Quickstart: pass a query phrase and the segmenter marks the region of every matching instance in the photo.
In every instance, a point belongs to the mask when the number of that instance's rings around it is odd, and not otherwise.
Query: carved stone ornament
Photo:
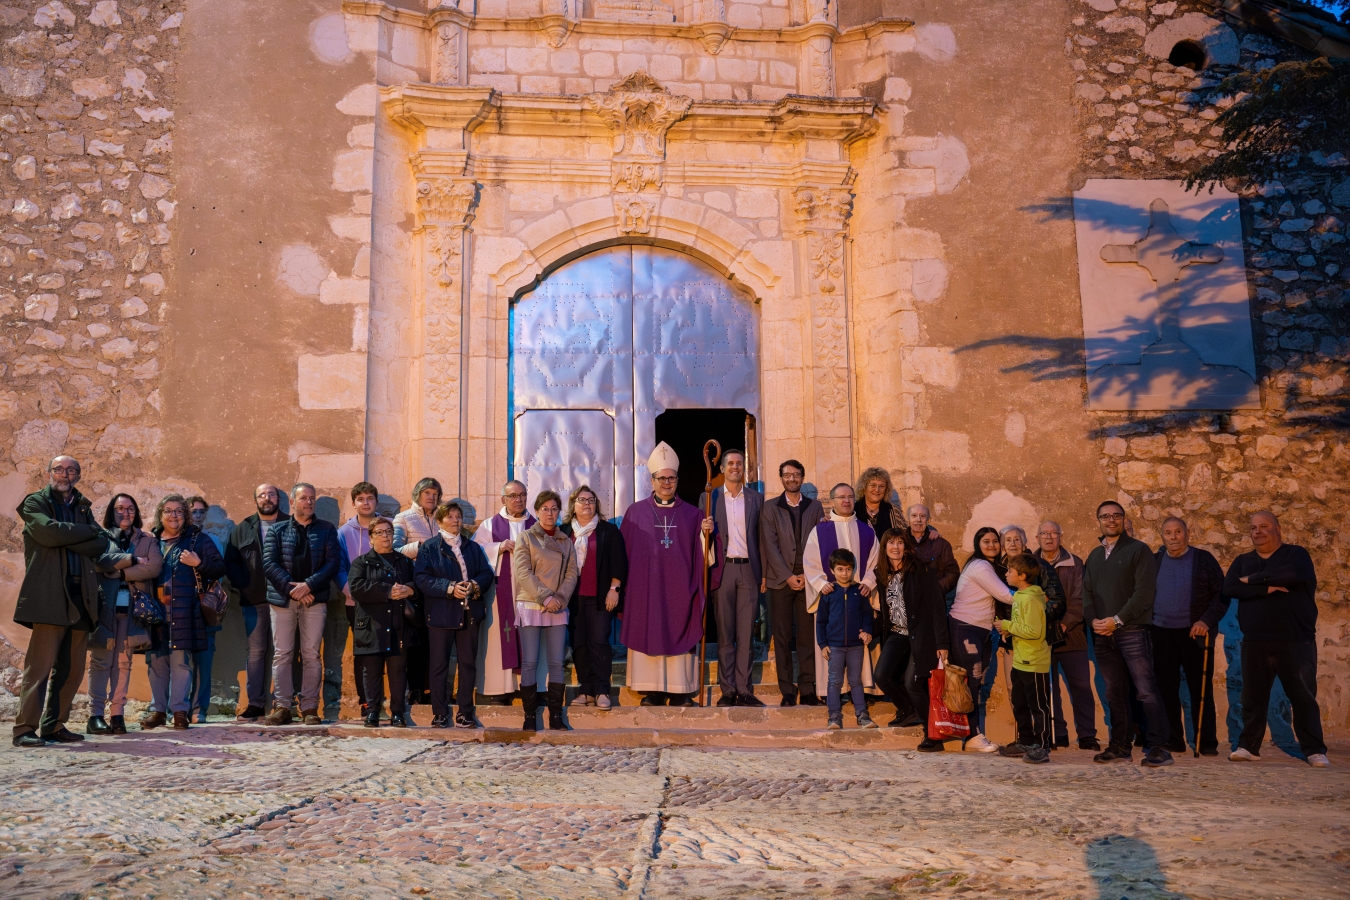
[[[433,76],[432,83],[439,85],[456,85],[460,83],[460,65],[463,28],[455,22],[443,21],[436,26],[433,36]]]
[[[846,186],[814,186],[808,185],[796,188],[793,193],[794,207],[801,232],[842,230],[851,210],[853,191]]]
[[[660,0],[594,0],[593,13],[595,19],[610,21],[638,23],[671,23],[675,21],[675,16],[671,7]]]
[[[630,235],[636,234],[643,235],[649,234],[651,230],[651,218],[655,210],[655,201],[649,197],[634,193],[614,195],[615,214],[619,221],[618,229],[621,234]]]
[[[417,185],[418,221],[420,227],[436,224],[445,225],[467,225],[472,219],[472,210],[476,203],[478,195],[478,184],[470,179],[428,178],[419,181]]]
[[[806,186],[797,187],[792,194],[799,232],[805,237],[806,266],[810,293],[812,320],[812,348],[816,362],[814,384],[816,407],[828,422],[834,423],[847,406],[847,325],[842,292],[845,225],[851,211],[853,193],[847,186]]]
[[[543,32],[548,43],[555,49],[560,49],[566,42],[580,15],[581,0],[542,0],[542,15],[534,20],[537,28]]]
[[[587,109],[600,116],[613,134],[613,184],[631,190],[634,183],[639,183],[635,190],[659,189],[661,185],[661,164],[664,160],[666,134],[670,127],[687,113],[692,103],[692,98],[672,94],[643,71],[639,70],[612,86],[609,91],[586,94],[583,99]],[[632,163],[643,164],[636,169],[630,167]]]

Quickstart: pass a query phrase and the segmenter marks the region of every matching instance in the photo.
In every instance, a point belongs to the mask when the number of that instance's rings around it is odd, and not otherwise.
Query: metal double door
[[[531,498],[547,488],[563,494],[584,482],[598,493],[606,516],[622,515],[631,503],[651,493],[645,463],[655,445],[655,418],[667,409],[738,407],[759,415],[758,312],[753,300],[704,263],[676,251],[642,245],[621,245],[591,253],[561,266],[513,305],[510,371],[514,477],[524,481]]]

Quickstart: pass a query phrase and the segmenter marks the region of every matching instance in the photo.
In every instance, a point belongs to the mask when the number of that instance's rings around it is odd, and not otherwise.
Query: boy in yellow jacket
[[[1008,561],[1006,581],[1016,592],[1012,599],[1011,619],[995,621],[999,633],[1012,636],[1011,700],[1018,730],[1017,741],[999,749],[1002,756],[1019,756],[1027,763],[1044,763],[1049,761],[1049,750],[1053,746],[1051,682],[1050,675],[1051,649],[1046,641],[1045,593],[1038,584],[1040,565],[1030,554],[1022,553]]]

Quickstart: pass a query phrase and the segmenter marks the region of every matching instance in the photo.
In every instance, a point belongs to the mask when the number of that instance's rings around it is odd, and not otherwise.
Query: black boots
[[[563,718],[563,706],[565,699],[565,684],[549,682],[547,690],[548,728],[552,730],[570,730]]]
[[[92,735],[106,735],[112,733],[111,728],[102,716],[91,716],[88,721],[86,729],[86,733]]]
[[[520,690],[524,711],[524,722],[522,727],[524,731],[531,732],[537,731],[538,689],[533,685],[522,685]]]

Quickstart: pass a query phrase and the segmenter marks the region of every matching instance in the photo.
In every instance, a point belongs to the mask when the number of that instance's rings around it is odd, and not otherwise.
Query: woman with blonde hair
[[[884,536],[885,532],[893,528],[904,529],[905,525],[901,511],[890,503],[889,499],[894,491],[892,479],[888,471],[881,467],[874,466],[864,470],[855,484],[855,495],[858,499],[854,510],[858,518],[872,526],[879,541]]]
[[[573,706],[594,706],[601,710],[609,710],[613,705],[610,696],[613,657],[609,638],[613,615],[621,609],[621,587],[627,576],[627,559],[625,543],[620,529],[605,519],[598,495],[586,484],[571,491],[561,530],[573,541],[577,561],[578,581],[569,603],[570,629],[579,690]]]

